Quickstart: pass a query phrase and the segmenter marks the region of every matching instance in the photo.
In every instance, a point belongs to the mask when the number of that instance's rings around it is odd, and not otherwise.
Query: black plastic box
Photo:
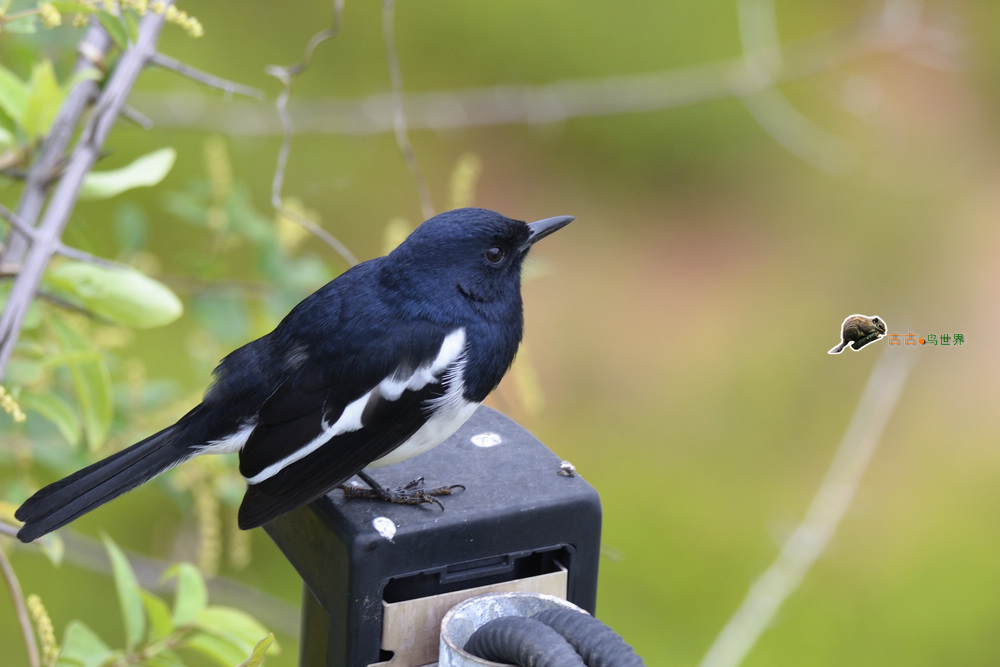
[[[522,427],[496,411],[483,406],[452,438],[428,453],[393,466],[374,470],[373,475],[384,486],[398,486],[423,475],[429,487],[463,483],[467,489],[441,499],[445,511],[434,505],[409,506],[364,499],[345,499],[339,490],[314,503],[267,524],[264,528],[304,579],[301,666],[360,667],[388,660],[392,655],[381,650],[384,605],[505,582],[565,571],[565,598],[592,613],[595,609],[601,523],[600,501],[597,492],[578,475],[560,474],[562,461]]]

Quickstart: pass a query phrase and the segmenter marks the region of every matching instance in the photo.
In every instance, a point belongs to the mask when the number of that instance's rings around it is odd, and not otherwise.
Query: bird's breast
[[[443,442],[457,431],[474,413],[480,404],[460,398],[438,408],[418,430],[398,447],[383,457],[371,463],[369,467],[381,467],[401,462],[430,450]]]

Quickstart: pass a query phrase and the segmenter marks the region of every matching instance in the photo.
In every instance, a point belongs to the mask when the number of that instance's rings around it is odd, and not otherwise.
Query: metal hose
[[[643,661],[617,633],[593,616],[572,609],[552,608],[538,613],[531,617],[507,616],[495,619],[481,626],[469,639],[465,646],[465,651],[483,659],[524,667],[644,667]]]

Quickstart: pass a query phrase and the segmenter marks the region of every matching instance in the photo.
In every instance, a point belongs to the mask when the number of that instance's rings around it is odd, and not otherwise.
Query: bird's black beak
[[[548,218],[529,223],[528,224],[530,235],[526,243],[526,247],[529,247],[538,241],[560,229],[567,225],[576,218],[572,216],[558,216],[556,217]]]

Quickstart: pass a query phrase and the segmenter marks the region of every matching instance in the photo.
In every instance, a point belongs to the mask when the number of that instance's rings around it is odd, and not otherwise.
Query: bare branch
[[[37,644],[29,613],[25,601],[24,595],[12,566],[4,551],[0,548],[0,571],[6,583],[14,607],[28,655],[30,667],[40,667],[41,663]],[[1,524],[4,533],[9,533],[6,525]]]
[[[96,256],[86,252],[66,245],[58,241],[55,249],[56,253],[72,259],[110,268],[120,268],[122,264]],[[0,203],[0,215],[18,232],[31,240],[37,240],[39,233],[35,229],[28,226],[12,211]],[[8,271],[12,265],[4,264]]]
[[[18,216],[24,225],[33,227],[38,219],[45,202],[52,175],[58,172],[70,142],[82,117],[99,90],[100,82],[90,77],[84,77],[72,90],[60,109],[35,162],[27,175],[24,192],[19,203]],[[91,19],[91,26],[78,47],[78,57],[74,73],[93,68],[95,61],[100,61],[114,44],[96,19]],[[5,265],[20,264],[28,249],[28,237],[22,234],[13,233],[8,236],[0,263]],[[0,361],[0,377],[4,363]],[[6,331],[0,330],[0,336],[6,335]]]
[[[24,223],[18,215],[0,202],[0,217],[2,217],[16,230],[21,234],[29,238],[33,238],[35,230]]]
[[[394,0],[383,0],[383,36],[388,63],[392,93],[393,115],[393,127],[397,144],[414,181],[421,204],[424,219],[432,217],[435,211],[429,190],[421,172],[408,136],[406,116],[403,101],[403,85],[394,32]]]
[[[149,13],[141,19],[137,40],[124,53],[103,89],[57,184],[41,221],[35,230],[35,237],[26,252],[0,320],[0,377],[11,357],[30,304],[38,290],[43,274],[53,253],[58,251],[62,232],[74,207],[83,181],[100,155],[102,147],[119,115],[136,80],[156,48],[156,44],[165,19],[162,14]],[[48,175],[62,154],[62,148],[43,172],[32,168],[19,215],[23,223],[36,218],[24,215],[24,202],[30,193],[39,199],[38,209],[44,201],[47,182],[39,183],[39,177]],[[75,122],[80,116],[71,114],[64,105],[57,117],[50,140],[65,134],[71,135],[75,126],[67,127],[59,123]],[[18,264],[5,253],[5,263]],[[48,155],[54,150],[45,146],[42,153]],[[74,103],[75,89],[66,104]],[[85,99],[79,102],[82,108],[87,103]]]
[[[70,246],[68,246],[60,242],[56,249],[56,253],[68,258],[106,268],[122,268],[127,265],[94,255]]]
[[[314,35],[307,45],[301,63],[286,67],[271,66],[266,69],[267,73],[279,79],[284,87],[276,101],[276,107],[280,121],[283,137],[272,182],[271,204],[278,214],[286,216],[298,223],[332,247],[351,267],[359,262],[345,245],[314,222],[292,210],[284,204],[282,192],[285,174],[290,153],[293,133],[292,123],[288,110],[293,78],[307,69],[316,48],[323,42],[336,36],[339,31],[343,8],[343,0],[335,0],[333,21],[331,27]]]
[[[348,262],[352,266],[358,263],[357,259],[343,243],[333,235],[313,221],[296,211],[285,206],[277,211],[281,215],[292,219],[313,234],[329,245]]]
[[[208,86],[219,89],[229,94],[243,95],[258,100],[264,100],[264,93],[258,89],[231,81],[222,78],[202,71],[164,54],[157,52],[150,59],[151,64],[173,71],[181,75]]]
[[[833,174],[840,174],[846,172],[849,161],[847,145],[844,141],[826,131],[797,110],[777,87],[771,86],[765,90],[740,98],[743,106],[764,130],[779,144],[795,155],[816,167]],[[747,67],[758,70],[766,80],[769,60],[783,58],[778,32],[776,0],[739,0],[737,7],[740,36]]]
[[[132,122],[141,128],[147,130],[153,129],[154,124],[150,119],[136,109],[127,105],[122,108],[121,113],[122,117]]]
[[[802,521],[785,543],[775,561],[753,584],[742,602],[701,662],[699,667],[735,667],[743,661],[787,598],[793,593],[831,541],[838,526],[853,500],[863,475],[879,443],[883,431],[898,402],[916,358],[916,353],[902,353],[887,348],[874,367],[847,429],[844,434],[831,463]]]
[[[948,45],[941,28],[925,24],[917,26],[865,15],[849,28],[834,30],[783,46],[779,58],[770,59],[761,66],[748,66],[745,57],[649,73],[563,81],[537,86],[505,86],[406,94],[403,99],[408,129],[440,130],[509,124],[534,124],[561,123],[568,119],[661,111],[720,99],[752,96],[780,84],[809,77],[878,55],[895,54],[911,57],[914,52],[936,51]],[[183,127],[253,136],[285,133],[286,123],[276,123],[271,115],[252,105],[235,103],[223,105],[192,93],[168,93],[171,104],[165,104],[162,94],[136,92],[134,100],[141,100],[159,127]],[[294,101],[287,105],[296,133],[360,135],[395,131],[394,117],[397,101],[391,93],[356,99],[331,98]]]

